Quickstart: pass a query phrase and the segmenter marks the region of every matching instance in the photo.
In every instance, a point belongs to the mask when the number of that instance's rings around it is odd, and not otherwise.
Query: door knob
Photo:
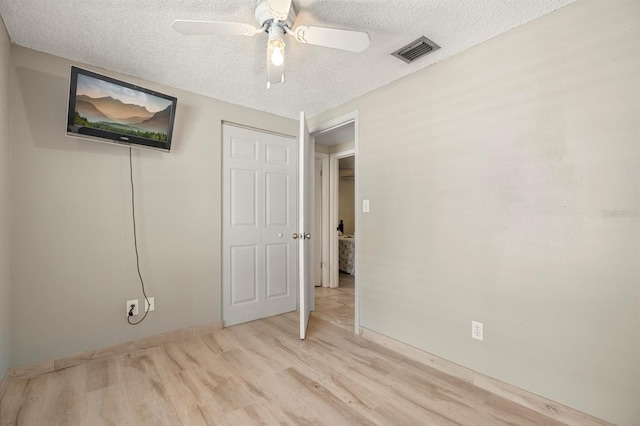
[[[298,237],[302,237],[302,234],[294,233],[293,234],[293,238],[294,240],[300,238]]]
[[[311,235],[310,233],[306,233],[305,235],[304,233],[304,238],[307,239],[311,239]]]

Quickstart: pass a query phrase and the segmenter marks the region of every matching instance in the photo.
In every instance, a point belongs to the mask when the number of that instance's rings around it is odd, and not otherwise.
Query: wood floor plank
[[[144,352],[149,355],[162,377],[174,375],[179,373],[184,370],[184,369],[177,358],[174,352],[172,355],[172,349],[175,353],[175,347],[172,345],[166,345],[150,349]]]
[[[138,352],[132,355],[118,357],[119,365],[130,404],[132,420],[137,424],[171,425],[180,424],[180,420],[166,387],[150,353],[153,349]]]
[[[235,336],[233,332],[228,329],[224,329],[217,332],[205,335],[200,336],[200,338],[209,348],[213,353],[220,353],[235,349],[242,347],[241,343]]]
[[[218,375],[216,381],[212,380],[210,375],[194,370],[186,370],[179,373],[180,384],[183,388],[182,398],[193,398],[193,401],[177,402],[176,405],[185,403],[188,405],[196,404],[200,413],[207,424],[224,425],[229,424],[224,409],[224,405],[216,401],[216,391],[219,385],[227,382],[228,379]],[[193,406],[190,411],[195,411]],[[189,416],[193,417],[193,413]]]
[[[290,313],[271,317],[262,320],[267,324],[278,330],[284,335],[289,336],[299,336],[300,327],[299,322],[299,313]]]
[[[347,403],[359,405],[369,410],[375,407],[384,400],[382,393],[371,392],[371,382],[354,370],[349,369],[350,359],[346,357],[336,362],[334,358],[328,358],[320,355],[316,356],[306,347],[293,344],[286,339],[274,339],[275,347],[282,352],[282,357],[288,358],[293,366],[302,371],[313,380],[318,381]]]
[[[266,330],[258,326],[254,323],[238,326],[234,330],[240,339],[247,342],[243,348],[226,352],[224,355],[229,362],[237,366],[240,371],[245,370],[253,371],[257,374],[262,374],[270,372],[281,371],[291,366],[290,362],[274,344],[272,334],[268,329]]]
[[[208,415],[200,408],[200,402],[209,402],[210,398],[199,401],[184,380],[181,373],[172,373],[161,376],[167,390],[169,399],[173,402],[177,414],[180,419],[181,424],[197,426],[204,426],[214,424],[214,419],[208,419]]]
[[[7,388],[4,396],[0,402],[0,426],[7,426],[16,424],[21,411],[28,412],[29,398],[29,394],[27,389],[30,387],[30,379],[23,379],[11,378],[9,382],[6,384]],[[40,384],[45,384],[47,380],[40,380]],[[30,390],[33,396],[33,389]],[[31,382],[31,388],[33,385]]]
[[[84,365],[85,371],[85,387],[87,392],[89,392],[110,386],[120,383],[121,380],[119,375],[115,358],[112,358],[104,360],[90,362]]]
[[[203,413],[206,420],[220,420],[228,413],[253,403],[255,399],[250,387],[246,386],[240,376],[230,363],[226,360],[224,354],[212,354],[205,360],[203,359],[201,365],[196,368],[188,368],[179,373],[180,385],[185,387],[193,397],[198,406],[208,405],[212,407]]]
[[[386,402],[377,407],[375,411],[383,420],[381,424],[394,425],[413,425],[426,424],[436,426],[445,426],[462,425],[444,416],[425,409],[405,400],[392,399],[392,401]]]
[[[260,402],[257,402],[228,414],[227,417],[230,423],[237,426],[272,425],[294,425],[291,422],[286,420],[283,414]]]
[[[49,388],[54,384],[51,378],[51,372],[28,380],[25,388],[21,406],[15,413],[15,424],[30,425],[34,425],[43,424],[45,420],[43,409],[45,407],[47,396],[49,392]],[[3,401],[3,412],[5,406]]]
[[[345,305],[352,306],[354,305],[354,294],[349,292],[340,292],[340,293],[323,298],[323,300],[333,302],[340,303]]]
[[[498,422],[507,424],[530,425],[539,425],[543,420],[547,426],[558,426],[566,424],[554,419],[546,418],[539,413],[529,408],[495,395],[491,395],[485,402],[483,407],[488,413],[487,418],[495,419]]]
[[[134,425],[125,387],[121,382],[117,384],[99,388],[92,391],[87,394],[87,404],[85,421],[87,425],[98,426],[123,425],[125,426]]]
[[[348,404],[320,383],[310,378],[302,372],[293,367],[286,370],[289,379],[288,383],[299,386],[301,397],[307,401],[307,405],[313,406],[315,411],[325,417],[331,415],[333,424],[353,424],[364,425],[375,424],[375,422],[357,410],[350,404]]]
[[[203,368],[209,358],[214,355],[210,348],[199,338],[194,338],[178,343],[174,343],[166,345],[164,347],[167,357],[183,370],[191,368]]]
[[[49,424],[72,425],[85,424],[86,412],[86,407],[85,370],[84,365],[78,366],[55,372],[56,380],[50,381],[47,391],[47,396],[42,409],[41,424]]]
[[[344,420],[343,418],[332,413],[327,413],[319,414],[315,405],[315,401],[311,401],[302,394],[303,386],[298,383],[291,383],[291,379],[286,372],[279,372],[279,373],[261,377],[255,384],[262,392],[264,403],[277,409],[284,417],[285,424],[304,425],[335,425]],[[281,422],[284,420],[279,418]]]
[[[315,302],[315,311],[313,312],[320,312],[332,309],[339,308],[343,306],[343,304],[339,302],[330,300],[327,298],[318,298]]]

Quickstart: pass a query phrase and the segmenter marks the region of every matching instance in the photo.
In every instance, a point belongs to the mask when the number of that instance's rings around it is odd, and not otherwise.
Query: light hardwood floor
[[[200,425],[307,424],[330,425],[373,424],[384,425],[514,425],[552,425],[560,423],[457,378],[448,375],[333,325],[312,313],[307,340],[298,340],[298,314],[294,312],[232,327],[181,341],[64,369],[28,379],[11,378],[5,397],[0,404],[0,425]]]
[[[340,272],[339,279],[339,288],[335,288],[315,287],[315,309],[314,313],[316,317],[321,318],[337,326],[350,331],[354,331],[354,302],[355,282],[354,277],[344,272]]]

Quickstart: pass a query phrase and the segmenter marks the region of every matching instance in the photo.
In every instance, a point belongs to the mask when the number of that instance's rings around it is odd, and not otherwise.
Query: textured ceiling
[[[371,46],[364,53],[354,53],[298,43],[286,35],[286,82],[266,90],[266,33],[254,36],[184,36],[170,28],[174,19],[188,19],[241,22],[256,25],[254,14],[255,0],[65,0],[0,0],[0,11],[13,43],[21,46],[245,106],[296,119],[301,109],[312,115],[343,103],[561,7],[575,0],[293,0],[298,16],[294,26],[304,24],[367,31],[371,39]],[[424,35],[442,48],[408,66],[389,54]]]

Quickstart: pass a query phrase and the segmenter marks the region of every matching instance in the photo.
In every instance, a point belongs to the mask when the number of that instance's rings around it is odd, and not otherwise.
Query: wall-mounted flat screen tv
[[[102,75],[72,66],[71,70],[67,130],[67,135],[123,145],[127,146],[169,151],[171,147],[172,134],[177,102],[176,98]]]

